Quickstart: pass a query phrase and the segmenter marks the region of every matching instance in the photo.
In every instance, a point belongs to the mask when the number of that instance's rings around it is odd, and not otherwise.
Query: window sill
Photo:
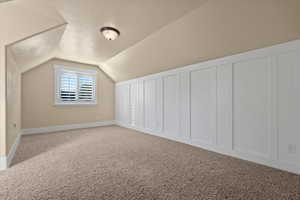
[[[54,106],[60,106],[58,107],[63,106],[95,106],[98,104],[96,103],[55,103]]]

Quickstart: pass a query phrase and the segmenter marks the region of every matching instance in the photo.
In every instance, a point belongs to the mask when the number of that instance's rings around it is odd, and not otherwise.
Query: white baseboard
[[[19,134],[16,139],[14,144],[13,144],[7,157],[7,167],[10,167],[12,161],[16,153],[18,147],[20,143],[21,138],[21,134]]]
[[[87,123],[73,124],[56,126],[44,127],[40,128],[22,129],[21,131],[22,135],[34,134],[47,133],[62,131],[75,129],[88,128],[104,126],[114,125],[116,123],[113,121],[104,121],[102,122],[95,122]]]
[[[143,128],[140,128],[134,127],[130,125],[122,123],[116,121],[116,125],[126,128],[131,129],[147,134],[164,138],[178,142],[190,145],[204,149],[210,151],[233,157],[243,160],[245,160],[249,161],[263,165],[274,168],[286,171],[300,175],[300,165],[296,165],[278,160],[271,160],[259,157],[256,157],[245,153],[234,151],[236,150],[222,148],[215,145],[211,145],[195,143],[189,139],[178,138],[174,138],[163,135],[160,133]]]
[[[9,152],[7,156],[4,156],[0,157],[0,170],[3,170],[8,168],[9,167],[10,167],[12,161],[15,155],[19,144],[20,144],[21,136],[20,134],[19,134],[16,139]]]
[[[6,156],[0,156],[0,170],[4,170],[7,169],[7,161]]]

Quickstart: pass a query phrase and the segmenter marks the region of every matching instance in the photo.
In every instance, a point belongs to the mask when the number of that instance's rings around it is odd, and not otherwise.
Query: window
[[[95,104],[97,103],[96,94],[96,77],[97,71],[91,70],[84,70],[76,68],[67,67],[59,66],[55,66],[55,81],[56,85],[55,96],[55,105],[84,105]]]

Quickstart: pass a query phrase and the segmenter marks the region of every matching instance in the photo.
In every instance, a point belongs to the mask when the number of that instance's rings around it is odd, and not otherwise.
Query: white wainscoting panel
[[[179,92],[179,82],[178,75],[176,74],[174,75],[170,75],[166,76],[163,78],[164,82],[163,81],[164,89],[164,104],[163,108],[164,112],[164,121],[163,125],[164,129],[164,134],[169,136],[170,137],[178,138],[180,136],[179,133],[179,106],[178,102]]]
[[[139,127],[144,127],[144,119],[145,121],[144,114],[144,81],[140,80],[138,80],[137,83],[137,100],[137,104],[136,108],[137,112],[136,121],[136,126]]]
[[[287,43],[200,63],[127,81],[116,83],[116,124],[150,134],[189,144],[209,150],[281,169],[300,174],[300,74],[300,40],[296,40]]]
[[[151,130],[156,130],[156,89],[156,80],[154,79],[150,80],[145,80],[145,128]]]
[[[300,164],[300,98],[300,51],[296,51],[298,52],[294,52],[281,55],[278,58],[277,80],[278,80],[277,90],[278,108],[278,127],[279,153],[279,160],[294,164]]]
[[[139,83],[135,82],[131,84],[130,89],[130,104],[131,112],[130,110],[131,116],[131,125],[133,126],[137,126],[137,122],[136,121],[139,113],[138,110],[138,105],[139,101],[138,96],[138,84]]]
[[[155,93],[156,99],[156,124],[157,132],[161,133],[163,130],[163,81],[160,77],[159,79],[156,79],[156,95]]]
[[[190,75],[189,71],[185,71],[181,73],[180,74],[180,89],[179,104],[180,108],[179,112],[180,118],[180,136],[183,140],[187,141],[190,140],[191,135],[190,128]]]
[[[194,143],[207,144],[211,145],[216,144],[216,70],[215,66],[210,68],[200,69],[199,70],[191,71],[191,132],[191,138]]]
[[[269,58],[259,58],[240,62],[234,64],[233,69],[233,123],[233,146],[235,150],[251,154],[254,156],[269,157],[270,139],[270,127],[271,97],[270,95],[271,73],[270,69],[271,63]]]
[[[127,124],[130,124],[131,122],[131,115],[130,110],[131,112],[130,97],[130,85],[123,85],[119,87],[118,87],[116,91],[116,103],[116,114],[117,112],[116,117],[118,121],[121,121]]]
[[[232,138],[232,103],[232,83],[233,85],[232,76],[232,64],[227,64],[223,65],[220,65],[217,69],[217,138],[216,136],[217,142],[217,146],[228,150],[232,150],[233,145]]]

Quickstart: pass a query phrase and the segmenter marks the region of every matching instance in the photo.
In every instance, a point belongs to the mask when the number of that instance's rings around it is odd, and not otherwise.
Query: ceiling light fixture
[[[120,31],[112,27],[102,27],[100,30],[100,31],[105,38],[105,39],[110,40],[115,40],[119,35],[120,37]]]

